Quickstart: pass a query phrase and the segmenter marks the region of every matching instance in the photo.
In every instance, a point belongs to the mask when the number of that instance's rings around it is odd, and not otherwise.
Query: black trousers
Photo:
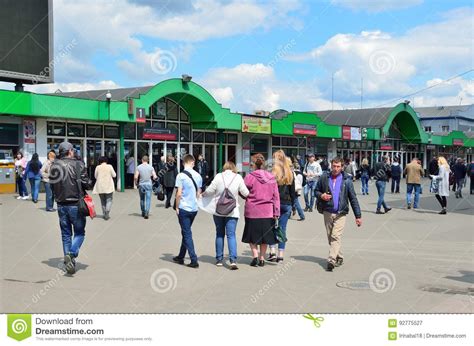
[[[171,206],[171,200],[174,188],[175,187],[165,187],[166,198],[165,207],[168,208]]]
[[[447,200],[446,196],[441,196],[438,194],[435,195],[435,196],[440,204],[442,208],[447,208]]]

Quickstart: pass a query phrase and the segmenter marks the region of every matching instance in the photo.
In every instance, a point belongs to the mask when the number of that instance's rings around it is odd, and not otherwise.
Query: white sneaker
[[[24,200],[28,200],[29,198],[29,196],[24,196],[20,199]]]
[[[19,200],[22,199],[22,196],[19,196],[15,199]]]

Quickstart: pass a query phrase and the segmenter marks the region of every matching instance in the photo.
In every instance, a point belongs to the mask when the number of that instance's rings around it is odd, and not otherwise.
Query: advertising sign
[[[246,133],[267,134],[271,134],[271,119],[267,118],[254,117],[248,116],[242,116],[242,132]]]
[[[317,134],[317,130],[316,125],[294,123],[293,126],[293,134],[306,135],[311,135],[316,136]]]

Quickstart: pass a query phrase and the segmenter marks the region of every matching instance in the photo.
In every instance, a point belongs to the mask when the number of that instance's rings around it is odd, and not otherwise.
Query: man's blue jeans
[[[218,216],[214,215],[213,217],[216,228],[216,239],[215,243],[216,253],[216,260],[222,261],[224,256],[224,238],[227,234],[227,240],[229,252],[229,258],[231,262],[236,262],[237,258],[237,246],[236,235],[235,235],[238,218],[230,217],[226,217]]]
[[[384,200],[385,189],[386,185],[386,181],[377,180],[376,182],[376,186],[378,193],[377,210],[380,210],[383,205],[384,210],[385,209],[389,209],[388,208]]]
[[[197,215],[197,211],[193,212],[190,212],[183,209],[179,209],[178,219],[181,227],[182,241],[179,253],[177,258],[184,259],[187,250],[190,257],[192,263],[197,263],[197,256],[195,252],[194,245],[192,237],[192,232],[191,227],[195,217]]]
[[[41,179],[39,178],[29,178],[31,189],[32,199],[33,201],[37,201],[38,199],[39,190]]]
[[[415,194],[414,199],[414,203],[413,207],[416,208],[418,208],[419,201],[419,197],[421,190],[421,185],[419,184],[407,184],[407,192],[406,199],[407,205],[410,205],[411,203],[411,196],[414,189]]]
[[[151,183],[149,184],[140,184],[138,188],[140,197],[140,205],[142,214],[148,215],[149,213],[151,202],[152,189],[152,185]]]
[[[78,215],[78,205],[58,205],[58,213],[61,231],[64,255],[70,254],[74,257],[78,256],[80,248],[83,243],[85,236],[86,217],[84,216]]]
[[[280,216],[278,222],[283,234],[286,236],[287,223],[291,215],[292,210],[292,206],[291,205],[281,204],[280,207]],[[278,243],[278,249],[280,250],[284,250],[285,248],[285,244],[287,243]]]
[[[316,181],[309,181],[304,187],[304,196],[306,207],[307,208],[313,208],[314,204],[314,198],[315,200],[314,192],[316,188]],[[310,197],[309,195],[310,193]]]
[[[46,195],[46,210],[52,210],[54,206],[54,197],[53,192],[51,186],[49,182],[46,182],[44,183]]]
[[[367,174],[362,174],[361,176],[362,190],[362,194],[368,194],[369,192],[368,187],[369,175]]]

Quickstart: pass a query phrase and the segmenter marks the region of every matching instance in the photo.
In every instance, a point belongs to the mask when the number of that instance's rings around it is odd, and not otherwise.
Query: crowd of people
[[[172,155],[163,158],[152,167],[146,155],[141,158],[141,164],[134,168],[132,179],[139,192],[141,213],[144,220],[149,218],[154,190],[160,199],[165,201],[165,208],[174,208],[181,230],[181,241],[178,253],[172,261],[184,265],[186,253],[190,259],[187,267],[198,268],[199,264],[193,240],[192,227],[195,217],[201,208],[212,215],[216,231],[215,245],[216,255],[216,266],[224,266],[224,244],[226,238],[229,255],[229,269],[238,270],[236,229],[240,216],[240,199],[244,200],[244,227],[241,241],[249,245],[252,254],[251,267],[262,267],[268,262],[280,263],[284,261],[287,240],[288,220],[298,213],[298,221],[305,221],[305,213],[315,210],[323,215],[329,247],[327,262],[328,272],[343,264],[341,241],[350,205],[354,214],[356,226],[362,226],[362,217],[353,181],[360,178],[362,195],[369,195],[369,181],[373,178],[378,194],[375,214],[385,214],[392,209],[385,201],[385,190],[387,182],[392,178],[391,193],[400,193],[400,179],[406,176],[406,209],[419,209],[422,178],[425,174],[419,159],[415,157],[403,170],[396,158],[391,162],[389,157],[384,157],[373,165],[364,157],[359,168],[351,159],[334,158],[329,162],[323,157],[317,158],[310,152],[304,160],[299,156],[288,157],[283,150],[277,150],[269,161],[261,154],[252,155],[250,166],[251,170],[244,178],[238,173],[235,163],[228,161],[223,165],[222,172],[209,179],[209,168],[203,156],[183,155],[181,163],[183,167],[178,171],[176,160]],[[82,209],[82,201],[88,189],[99,196],[104,220],[110,220],[116,173],[105,157],[100,157],[94,173],[95,184],[89,179],[84,162],[78,157],[72,143],[64,142],[59,145],[58,158],[55,151],[50,151],[46,162],[42,164],[35,153],[29,162],[19,152],[15,161],[18,195],[18,199],[29,199],[26,181],[30,182],[32,201],[37,204],[40,181],[44,182],[47,211],[54,211],[54,200],[56,202],[63,243],[64,263],[69,274],[75,274],[75,261],[85,237],[86,214]],[[439,214],[447,214],[447,198],[452,185],[457,199],[461,197],[467,174],[471,178],[469,193],[473,194],[474,161],[467,165],[460,158],[449,164],[445,158],[440,156],[429,162],[428,174],[431,180],[430,189],[442,207]],[[303,193],[305,208],[301,207],[299,199]],[[130,162],[126,167],[126,174],[130,175]]]

